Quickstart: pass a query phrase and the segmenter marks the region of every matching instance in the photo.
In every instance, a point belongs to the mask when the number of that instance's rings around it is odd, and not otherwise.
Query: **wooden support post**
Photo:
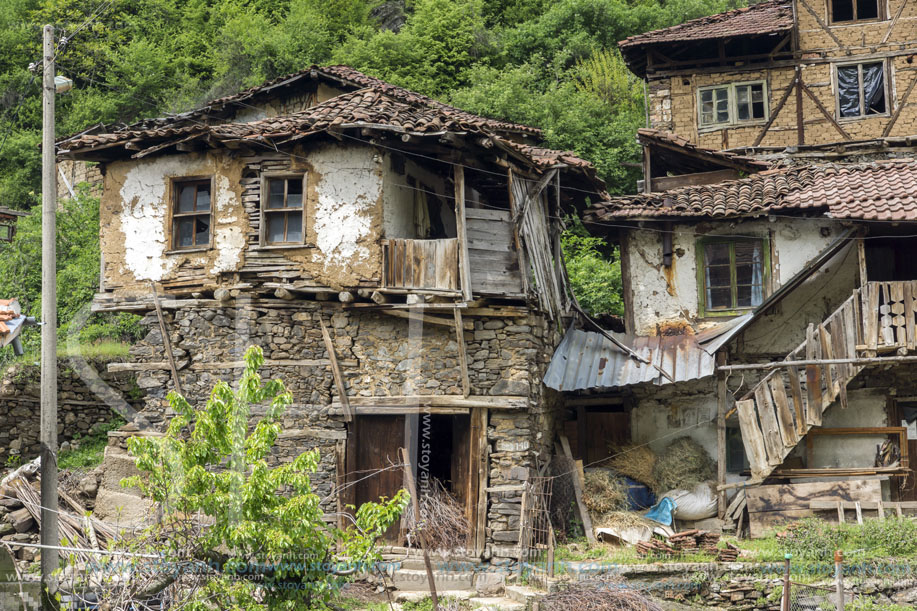
[[[593,528],[590,516],[583,497],[584,481],[582,480],[571,451],[569,442],[566,435],[561,434],[560,437],[561,444],[564,454],[574,466],[572,478],[577,505],[581,518],[588,543],[596,543],[596,539]]]
[[[400,451],[404,468],[405,480],[411,498],[414,514],[415,522],[418,532],[418,538],[422,549],[427,577],[434,611],[439,610],[438,598],[433,574],[432,565],[426,543],[425,527],[422,523],[419,507],[418,497],[412,468],[406,448],[401,448]]]
[[[805,145],[805,138],[803,108],[802,75],[802,68],[798,64],[796,67],[796,113],[797,135],[797,145]]]
[[[335,349],[331,338],[324,321],[320,319],[320,323],[323,339],[331,366],[334,380],[342,407],[344,411],[344,418],[347,423],[353,420],[353,413],[346,390],[342,373],[337,358]]]
[[[726,501],[726,492],[721,488],[726,482],[726,421],[727,401],[726,372],[717,372],[717,473],[718,495],[718,515],[721,520],[725,517]],[[717,365],[726,365],[726,353],[722,351],[716,354]]]
[[[485,550],[487,505],[487,493],[489,466],[489,445],[486,440],[488,410],[484,407],[474,407],[470,414],[472,486],[469,502],[469,506],[474,508],[470,516],[470,522],[473,538],[471,542],[475,555],[481,556]]]
[[[866,261],[865,242],[863,238],[859,237],[857,240],[858,264],[859,274],[859,287],[864,287],[868,281]],[[917,80],[916,76],[914,80]]]
[[[470,394],[470,383],[468,369],[467,353],[466,348],[464,334],[464,327],[461,310],[458,308],[453,309],[454,315],[455,327],[462,381],[463,396],[467,398]]]
[[[470,265],[468,255],[468,245],[466,231],[465,196],[464,166],[458,164],[454,164],[455,212],[457,235],[459,242],[459,275],[463,299],[470,302],[473,298],[473,293],[471,283]]]
[[[170,336],[164,318],[155,283],[151,282],[152,295],[157,315],[165,352],[169,363],[176,393],[183,394],[172,350]]]

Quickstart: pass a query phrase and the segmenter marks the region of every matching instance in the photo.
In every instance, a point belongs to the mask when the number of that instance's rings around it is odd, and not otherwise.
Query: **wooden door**
[[[399,449],[405,445],[405,417],[401,415],[388,415],[384,416],[357,416],[353,423],[353,431],[348,438],[348,481],[353,483],[352,494],[353,504],[358,507],[365,502],[378,502],[382,496],[391,499],[403,486],[404,469],[382,469],[400,463]],[[396,521],[385,534],[386,541],[396,545],[400,543],[400,522]]]

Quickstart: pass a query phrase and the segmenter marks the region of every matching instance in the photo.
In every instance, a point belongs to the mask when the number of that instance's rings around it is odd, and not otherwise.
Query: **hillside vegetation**
[[[549,146],[572,150],[596,164],[611,193],[632,191],[637,170],[625,163],[638,161],[633,132],[645,122],[642,83],[627,71],[616,49],[616,41],[634,34],[734,7],[735,0],[397,0],[65,0],[5,0],[0,16],[0,205],[29,211],[40,202],[40,75],[29,72],[29,64],[40,60],[41,24],[52,23],[69,41],[57,55],[59,72],[75,80],[73,92],[59,96],[57,134],[63,137],[99,123],[114,124],[190,109],[208,100],[314,64],[341,63],[478,113],[542,127]],[[65,324],[94,291],[98,267],[97,216],[92,217],[90,197],[75,205],[80,224],[69,228],[61,257],[61,322]],[[25,221],[26,237],[14,243],[12,264],[6,247],[0,247],[0,296],[17,296],[36,314],[40,265],[37,215]],[[569,257],[590,256],[586,264],[570,266],[577,283],[576,269],[590,275],[603,260],[611,265],[613,254],[574,240]],[[621,300],[592,295],[586,301],[619,310]]]

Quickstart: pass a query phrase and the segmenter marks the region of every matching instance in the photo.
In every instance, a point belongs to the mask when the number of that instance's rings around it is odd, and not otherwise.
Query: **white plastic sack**
[[[699,483],[693,491],[681,490],[672,490],[662,495],[675,501],[676,505],[674,517],[680,520],[694,521],[714,517],[717,513],[717,499],[708,483]]]

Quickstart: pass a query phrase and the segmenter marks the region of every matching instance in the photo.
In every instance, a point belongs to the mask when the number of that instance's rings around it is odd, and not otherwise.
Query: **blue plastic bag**
[[[669,497],[663,497],[659,502],[648,511],[645,515],[648,519],[652,520],[667,526],[672,526],[674,515],[677,505],[675,501]]]

